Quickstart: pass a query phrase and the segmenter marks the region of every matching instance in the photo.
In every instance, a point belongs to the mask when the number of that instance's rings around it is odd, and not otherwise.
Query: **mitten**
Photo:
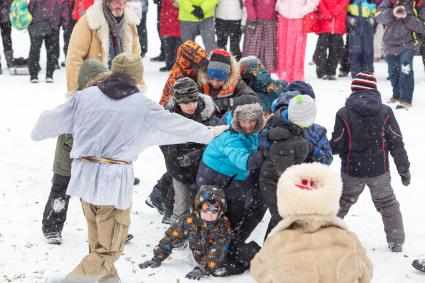
[[[192,272],[187,273],[185,277],[189,279],[196,280],[200,280],[202,276],[207,275],[208,275],[208,273],[206,269],[200,266],[196,267],[191,271]]]
[[[158,262],[152,259],[153,260],[148,260],[140,264],[139,263],[139,268],[144,269],[149,268],[147,267],[155,268],[159,267],[161,264],[161,262]]]
[[[200,20],[202,20],[204,17],[204,13],[201,7],[200,6],[192,5],[193,8],[194,6],[194,10],[190,13],[199,19]]]
[[[399,173],[400,177],[401,177],[401,181],[404,186],[408,186],[410,184],[411,176],[410,171],[408,170],[405,172]]]

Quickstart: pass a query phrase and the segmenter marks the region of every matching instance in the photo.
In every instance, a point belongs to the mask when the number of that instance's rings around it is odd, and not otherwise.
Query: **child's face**
[[[202,220],[209,222],[211,222],[216,221],[218,217],[218,213],[217,212],[213,212],[201,210],[200,215]]]
[[[210,85],[215,89],[217,89],[225,85],[226,81],[224,80],[217,79],[213,78],[209,78],[208,80]]]
[[[180,108],[184,114],[190,115],[194,114],[198,106],[198,101],[193,101],[195,102],[191,102],[179,104]]]
[[[247,133],[249,134],[250,133],[253,131],[257,124],[257,120],[245,120],[247,121],[241,120],[243,121],[239,121],[239,124],[242,129]]]

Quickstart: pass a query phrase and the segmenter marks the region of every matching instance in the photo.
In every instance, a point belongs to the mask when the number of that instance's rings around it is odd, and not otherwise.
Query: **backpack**
[[[29,11],[28,4],[27,0],[14,0],[11,6],[10,11],[9,18],[12,25],[14,27],[19,30],[26,30],[32,21],[32,16]]]

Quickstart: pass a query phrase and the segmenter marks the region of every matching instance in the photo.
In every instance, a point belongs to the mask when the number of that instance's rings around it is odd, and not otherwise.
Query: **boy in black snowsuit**
[[[202,276],[211,275],[220,275],[222,265],[228,249],[228,246],[232,237],[230,222],[225,213],[227,209],[224,190],[215,186],[209,185],[203,185],[197,194],[191,212],[181,215],[176,223],[166,230],[165,235],[154,249],[154,255],[152,259],[139,264],[139,268],[144,269],[148,267],[155,268],[160,266],[162,262],[171,254],[173,249],[182,245],[187,239],[189,246],[198,265],[190,272],[185,277],[199,280]]]
[[[267,131],[265,135],[267,142],[271,145],[266,149],[264,149],[266,157],[261,169],[260,180],[260,187],[262,191],[264,200],[270,211],[271,217],[266,233],[266,237],[277,224],[282,219],[278,212],[276,194],[277,182],[282,173],[289,167],[295,164],[299,164],[304,162],[310,150],[304,129],[312,125],[316,115],[316,106],[314,100],[308,95],[298,95],[290,100],[288,109],[280,108],[274,113],[269,123],[266,127]]]
[[[370,188],[372,199],[377,210],[382,215],[388,246],[392,252],[401,252],[405,237],[402,217],[399,205],[391,185],[391,178],[389,169],[388,152],[392,155],[402,182],[407,187],[410,183],[410,174],[409,169],[410,165],[399,126],[391,108],[382,104],[380,94],[377,89],[376,79],[373,75],[365,73],[358,73],[352,82],[351,88],[353,92],[346,101],[345,106],[337,112],[334,130],[332,134],[331,146],[334,154],[339,154],[341,161],[341,172],[343,184],[343,190],[340,202],[340,210],[337,216],[344,218],[351,206],[355,204],[366,185]]]
[[[172,177],[172,181],[174,190],[174,203],[172,221],[176,221],[181,215],[189,211],[190,205],[196,194],[196,176],[199,164],[205,145],[193,143],[170,145],[160,147],[164,153],[166,166],[167,170]],[[175,96],[170,99],[165,108],[172,112],[176,113],[205,125],[213,126],[218,124],[219,119],[214,116],[215,108],[212,98],[203,94],[199,95],[197,83],[188,77],[184,77],[177,80],[174,86],[174,92]]]

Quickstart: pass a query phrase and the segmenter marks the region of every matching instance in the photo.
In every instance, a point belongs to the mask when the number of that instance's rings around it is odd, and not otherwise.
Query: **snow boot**
[[[161,215],[164,214],[165,208],[165,206],[162,200],[161,192],[158,187],[158,185],[155,185],[152,191],[146,200],[145,203],[149,206],[153,208],[156,208]],[[167,216],[170,217],[171,215]]]
[[[132,234],[128,234],[126,238],[125,243],[126,244],[134,238],[134,235]]]
[[[388,246],[392,253],[393,252],[402,252],[402,244],[398,243],[388,243]]]
[[[412,262],[412,266],[416,269],[420,271],[425,272],[425,259],[417,259]]]
[[[7,50],[9,51],[4,51],[4,53],[7,65],[7,69],[8,67],[9,69],[13,67],[14,66],[13,61],[13,50]]]
[[[49,233],[44,235],[47,243],[49,244],[56,245],[61,245],[62,243],[62,238],[60,233]]]
[[[140,183],[140,179],[136,177],[134,179],[134,186],[138,185]]]

